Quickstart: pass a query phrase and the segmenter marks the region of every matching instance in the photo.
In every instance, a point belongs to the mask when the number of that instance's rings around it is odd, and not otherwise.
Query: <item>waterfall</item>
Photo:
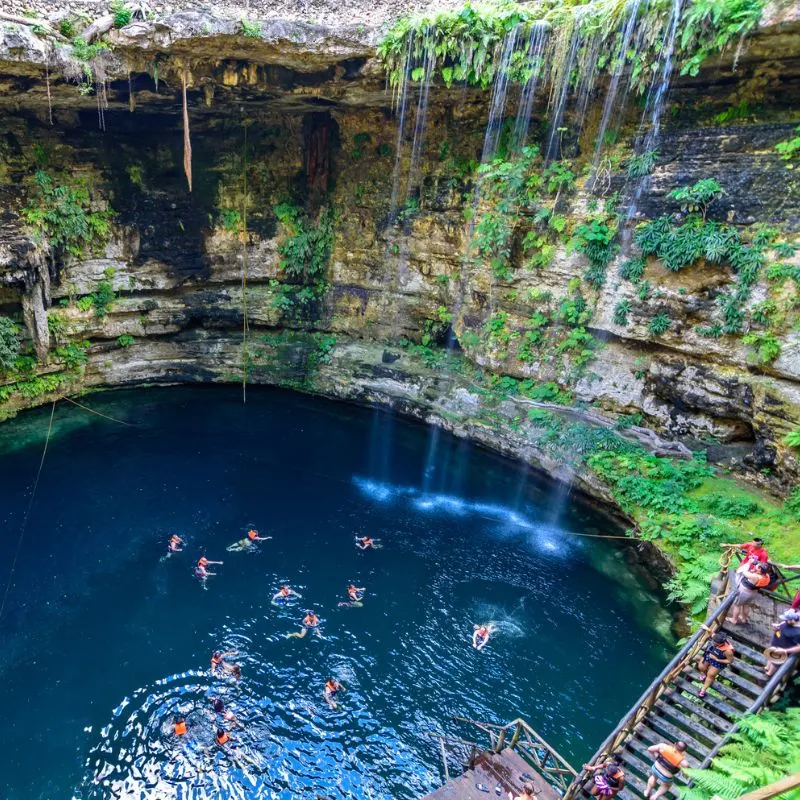
[[[546,23],[535,23],[530,29],[528,36],[528,45],[526,51],[526,68],[530,70],[530,74],[522,90],[514,129],[513,142],[513,150],[518,153],[526,144],[535,97],[537,88],[544,69],[543,56],[550,29]]]
[[[612,76],[604,102],[603,111],[597,134],[591,172],[592,178],[590,183],[593,187],[596,178],[596,174],[605,137],[612,114],[616,106],[616,101],[621,79],[624,73],[627,56],[642,0],[632,0],[628,5],[628,15],[623,29],[623,33]],[[627,99],[627,88],[630,84],[630,73],[622,102],[616,117],[619,121],[623,116],[625,103]],[[634,52],[636,52],[645,26],[641,25]]]
[[[412,45],[413,37],[409,35],[407,50],[404,62],[403,74],[398,93],[393,94],[393,110],[396,114],[399,108],[395,150],[395,159],[393,175],[393,185],[390,206],[390,221],[396,217],[402,164],[402,151],[408,100],[408,94],[412,57]],[[395,97],[399,97],[399,102],[395,105]]]
[[[654,75],[648,91],[639,134],[634,149],[637,155],[653,150],[658,141],[660,133],[661,118],[669,87],[673,66],[674,46],[681,13],[681,0],[673,0],[666,39],[659,53],[659,66]],[[645,175],[637,181],[627,213],[627,221],[631,220],[635,214],[638,203],[643,193],[650,183],[649,175]]]
[[[428,100],[432,76],[436,63],[436,55],[431,36],[430,29],[426,29],[423,41],[423,76],[417,102],[414,130],[406,190],[406,199],[410,198],[417,187],[420,161],[424,145]]]
[[[520,25],[516,24],[506,34],[503,41],[499,60],[495,71],[491,94],[489,118],[484,138],[481,162],[485,164],[493,160],[496,154],[504,119],[506,103],[510,78],[510,65],[512,55],[515,51]]]
[[[560,70],[552,75],[554,81],[551,91],[550,109],[552,110],[549,136],[545,156],[548,161],[554,158],[558,155],[555,150],[560,149],[559,130],[563,116],[569,92],[571,74],[579,49],[582,38],[578,26],[575,26],[570,35],[566,56]]]

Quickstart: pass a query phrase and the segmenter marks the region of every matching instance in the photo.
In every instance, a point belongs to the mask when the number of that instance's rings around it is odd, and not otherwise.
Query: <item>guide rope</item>
[[[61,395],[59,398],[67,401],[93,414],[118,423],[124,425],[134,427],[136,423],[127,422],[104,414],[75,401],[66,395]]]
[[[12,561],[8,579],[0,606],[0,620],[3,614],[11,586],[16,566],[32,508],[47,451],[52,429],[55,406],[58,398],[55,398],[52,403],[48,428],[45,442],[40,461],[29,503],[25,513],[16,547]]]

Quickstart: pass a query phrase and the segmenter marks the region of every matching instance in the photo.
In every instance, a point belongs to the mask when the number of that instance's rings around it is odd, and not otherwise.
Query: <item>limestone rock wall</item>
[[[234,23],[213,23],[188,15],[166,26],[121,31],[102,98],[81,96],[58,72],[41,81],[46,57],[21,33],[8,34],[0,61],[0,277],[0,313],[20,319],[39,358],[35,377],[60,376],[55,384],[35,384],[33,375],[6,374],[0,413],[5,415],[69,389],[159,381],[242,380],[275,383],[347,398],[383,402],[439,422],[559,473],[532,439],[516,441],[513,420],[526,414],[524,403],[503,416],[513,429],[499,439],[480,391],[470,387],[469,369],[562,386],[580,409],[611,425],[624,413],[655,433],[655,447],[706,448],[711,456],[782,492],[800,476],[797,454],[781,442],[800,422],[800,334],[796,283],[775,284],[761,276],[748,307],[777,296],[788,303],[779,359],[758,365],[740,336],[702,338],[694,329],[714,317],[719,291],[736,280],[727,269],[707,264],[672,273],[651,259],[644,274],[653,290],[644,300],[616,271],[631,249],[631,229],[641,219],[677,210],[667,192],[704,177],[715,177],[727,190],[710,214],[744,229],[762,223],[778,227],[783,241],[796,241],[800,223],[798,179],[775,154],[774,145],[792,135],[800,106],[800,36],[795,28],[779,30],[785,50],[776,54],[759,38],[733,69],[731,59],[673,87],[651,185],[621,239],[622,251],[599,291],[582,282],[587,260],[560,240],[549,267],[527,270],[516,236],[513,276],[497,279],[487,263],[464,263],[474,222],[468,222],[487,113],[487,96],[479,90],[432,88],[417,181],[408,179],[416,106],[409,107],[404,147],[396,157],[397,122],[371,51],[370,35],[273,25],[257,44],[237,37]],[[84,180],[94,207],[115,209],[111,237],[102,251],[71,259],[49,252],[24,220],[37,167]],[[337,210],[325,289],[310,302],[286,307],[280,300],[286,274],[279,249],[290,234],[275,211],[286,200],[315,217],[321,205]],[[521,346],[536,311],[551,313],[575,293],[575,279],[592,313],[587,328],[596,341],[591,360],[578,370],[570,352],[523,358]],[[187,76],[194,185],[190,193],[184,176],[180,86]],[[568,119],[564,149],[580,166],[592,137]],[[571,200],[570,226],[593,200],[582,172]],[[115,295],[105,314],[81,301],[106,281]],[[601,202],[625,183],[623,159],[610,164]],[[448,344],[461,352],[458,369],[436,360],[437,346]],[[717,116],[740,103],[748,97],[747,113],[723,126]],[[659,312],[670,316],[670,330],[656,337],[647,324]],[[629,325],[616,325],[613,311],[623,298],[630,303]],[[769,252],[768,261],[800,266],[800,257]],[[80,343],[86,364],[64,354],[64,346]],[[632,105],[623,131],[635,132],[639,111]],[[492,334],[490,322],[503,315],[502,336]],[[540,111],[534,137],[544,129]]]

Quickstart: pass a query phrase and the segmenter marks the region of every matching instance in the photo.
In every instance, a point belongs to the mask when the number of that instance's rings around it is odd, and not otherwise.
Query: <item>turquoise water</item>
[[[576,537],[571,532],[618,533],[590,511],[571,502],[559,512],[564,492],[467,443],[377,411],[266,389],[250,389],[245,407],[238,389],[209,387],[137,390],[90,396],[81,402],[134,425],[124,426],[61,402],[1,624],[0,697],[4,714],[0,795],[6,799],[111,798],[417,797],[440,783],[439,754],[427,731],[474,737],[478,734],[451,721],[451,715],[500,722],[521,715],[577,766],[587,757],[669,657],[665,609],[627,569],[624,551],[614,542]],[[0,426],[3,567],[0,579],[4,586],[38,466],[50,412],[42,409]],[[222,696],[244,726],[233,731],[234,747],[215,746],[210,696]],[[208,668],[213,649],[238,649],[243,679],[238,683],[210,675]],[[473,622],[496,621],[499,631],[480,654],[469,645]],[[308,608],[322,617],[321,636],[287,639]],[[225,550],[252,526],[272,538],[250,553]],[[224,561],[204,590],[192,570],[201,554]],[[331,674],[348,690],[336,712],[326,705],[321,688]],[[296,604],[276,609],[269,600],[283,581],[304,595]],[[363,608],[338,607],[349,581],[368,589]],[[354,535],[378,536],[383,549],[361,552],[354,547]],[[163,558],[171,532],[188,540],[185,552]],[[189,734],[181,740],[171,734],[173,714],[187,714]]]

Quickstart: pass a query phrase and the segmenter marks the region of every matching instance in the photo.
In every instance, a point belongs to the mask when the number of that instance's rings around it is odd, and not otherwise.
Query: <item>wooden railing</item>
[[[592,766],[603,762],[609,754],[615,751],[631,736],[638,725],[650,712],[657,701],[688,663],[695,661],[711,637],[722,625],[729,609],[735,598],[735,593],[728,592],[703,625],[687,642],[650,685],[600,746],[587,765]],[[584,767],[565,792],[564,800],[574,800],[591,775]]]
[[[487,753],[498,753],[507,748],[515,751],[561,795],[565,792],[577,774],[576,770],[524,720],[519,718],[503,725],[476,721],[459,717],[452,717],[455,721],[475,726],[487,735],[489,741],[482,745],[473,741],[431,732],[426,734],[438,740],[443,764],[445,781],[450,781],[449,756],[455,756],[461,769],[471,769],[480,755]]]
[[[452,717],[456,721],[473,725],[488,734],[490,747],[493,752],[498,753],[507,748],[515,751],[546,780],[560,794],[564,793],[577,775],[576,770],[536,731],[524,720],[519,718],[503,725],[475,721],[459,717]]]
[[[800,587],[800,570],[800,565],[786,565],[771,561],[767,561],[772,573],[778,577],[767,589],[759,589],[761,593],[773,599],[783,603],[791,603],[795,594]],[[720,558],[720,572],[718,578],[720,582],[720,588],[726,584],[731,583],[730,576],[730,567],[735,555],[738,560],[737,567],[743,562],[746,556],[743,550],[735,546],[726,546]]]

